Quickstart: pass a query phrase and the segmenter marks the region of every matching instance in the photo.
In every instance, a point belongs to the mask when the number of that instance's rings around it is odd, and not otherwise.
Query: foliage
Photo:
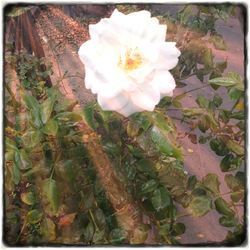
[[[168,16],[161,16],[162,22],[167,23],[169,28],[176,37],[182,52],[179,63],[173,71],[179,88],[186,86],[185,79],[194,75],[207,87],[214,91],[211,99],[201,94],[196,97],[196,107],[182,107],[182,101],[188,91],[172,98],[164,98],[154,112],[145,112],[137,113],[125,119],[116,113],[101,110],[96,102],[88,104],[82,109],[77,109],[75,101],[66,99],[60,92],[56,84],[50,88],[45,85],[47,79],[52,73],[51,66],[43,59],[24,53],[5,53],[5,63],[16,71],[20,84],[18,84],[19,100],[11,90],[13,82],[6,71],[5,82],[5,220],[4,226],[6,242],[11,245],[75,244],[91,245],[120,244],[144,244],[150,236],[158,244],[180,244],[179,237],[185,233],[186,227],[179,219],[184,215],[178,210],[181,205],[187,216],[202,217],[213,210],[219,213],[219,223],[229,230],[224,244],[241,244],[244,239],[244,217],[240,216],[236,207],[244,204],[245,194],[245,175],[242,169],[244,158],[244,84],[239,74],[232,72],[224,74],[228,61],[214,63],[213,51],[206,46],[212,42],[217,49],[226,49],[224,39],[215,31],[215,21],[221,18],[225,21],[233,12],[233,8],[227,5],[186,5],[183,9],[179,10],[175,19]],[[137,206],[138,211],[146,218],[145,222],[135,229],[133,236],[118,223],[118,214],[108,198],[107,191],[97,171],[86,145],[92,136],[79,128],[79,123],[86,123],[100,138],[101,146],[111,162],[114,174],[121,183],[122,188],[130,195]],[[167,112],[172,109],[179,110],[181,121],[190,125],[190,132],[185,133],[192,142],[207,144],[215,154],[221,157],[220,168],[225,175],[224,180],[230,192],[223,194],[220,189],[221,181],[215,173],[209,173],[200,179],[193,175],[189,175],[184,168],[185,155],[179,143],[175,119]],[[225,91],[233,104],[231,109],[226,108],[218,92],[222,87]],[[190,29],[196,31],[189,34],[189,39],[181,39],[180,34],[185,34]],[[137,5],[132,5],[125,11],[132,12]],[[47,64],[47,71],[42,67]]]

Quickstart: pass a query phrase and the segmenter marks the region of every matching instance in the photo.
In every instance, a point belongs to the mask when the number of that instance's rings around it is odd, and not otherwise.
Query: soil
[[[46,58],[53,64],[53,71],[52,82],[57,82],[60,78],[61,91],[69,98],[76,99],[81,107],[96,98],[84,85],[84,66],[80,61],[77,53],[80,45],[89,39],[88,28],[88,23],[77,20],[77,14],[80,18],[79,10],[76,14],[72,9],[59,6],[52,6],[52,5],[41,11],[36,20],[36,25],[45,53]],[[240,20],[236,17],[230,19],[226,22],[217,22],[216,26],[227,42],[228,50],[224,51],[213,49],[215,56],[215,60],[221,61],[227,59],[228,63],[227,71],[235,71],[239,73],[244,77],[244,35]],[[224,175],[220,170],[219,164],[220,160],[209,148],[208,145],[194,144],[186,137],[180,141],[185,151],[185,168],[189,173],[201,178],[208,173],[216,173],[220,179],[222,193],[226,192],[227,188],[224,182]],[[227,232],[224,227],[220,226],[218,222],[219,215],[215,212],[211,212],[202,218],[184,217],[180,219],[186,226],[186,233],[181,238],[182,244],[190,244],[214,242],[220,242],[225,239]],[[103,6],[89,7],[83,6],[80,12],[82,17],[86,17],[92,22],[96,22],[107,14],[108,10]],[[192,93],[183,100],[183,106],[188,107],[195,106],[195,97],[199,94],[205,94],[207,97],[212,96],[213,90],[209,87]],[[187,87],[175,90],[176,95],[184,91],[202,86],[202,84],[196,77],[192,77],[186,80]],[[220,94],[224,98],[225,106],[229,107],[233,104],[226,98],[225,91],[221,90]],[[187,129],[184,124],[177,124],[179,133],[184,133]],[[156,4],[154,8],[160,8]],[[176,115],[174,111],[169,113]],[[160,9],[164,11],[161,4]]]

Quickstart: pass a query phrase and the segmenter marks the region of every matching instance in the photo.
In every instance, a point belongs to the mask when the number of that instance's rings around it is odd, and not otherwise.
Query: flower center
[[[143,62],[143,58],[138,48],[132,49],[130,48],[125,51],[125,53],[119,57],[118,65],[123,69],[126,71],[131,71],[136,69],[141,66]]]

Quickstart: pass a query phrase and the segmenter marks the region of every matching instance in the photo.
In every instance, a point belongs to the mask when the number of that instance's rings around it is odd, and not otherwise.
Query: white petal
[[[146,65],[139,68],[128,73],[128,75],[132,80],[138,84],[142,83],[146,81],[148,81],[152,78],[152,74],[153,74],[155,69],[149,64]]]
[[[166,95],[171,95],[176,86],[175,81],[173,77],[169,71],[165,70],[166,71],[156,71],[152,80],[151,84],[158,87],[159,91],[160,91],[161,95],[165,96]]]
[[[102,108],[103,110],[107,110],[114,111],[122,109],[128,102],[129,101],[128,96],[126,92],[120,92],[118,95],[112,98],[107,98],[103,96],[102,97],[102,93],[98,94],[98,95],[97,99],[99,104]]]
[[[136,112],[142,112],[143,110],[143,109],[135,105],[133,102],[129,101],[122,109],[118,110],[115,110],[119,113],[126,117],[127,117]]]
[[[159,52],[159,58],[158,65],[155,66],[159,69],[162,69],[169,70],[173,68],[177,65],[178,61],[178,57],[179,57],[181,53],[180,52],[176,47],[175,44],[177,43],[173,42],[166,42],[158,44]]]
[[[153,111],[155,106],[160,100],[160,93],[157,87],[153,86],[149,84],[144,84],[146,85],[140,85],[136,91],[130,93],[131,98],[134,104],[139,107],[145,110],[149,111]]]

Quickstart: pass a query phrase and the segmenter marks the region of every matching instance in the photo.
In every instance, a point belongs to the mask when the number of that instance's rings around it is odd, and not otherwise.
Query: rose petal
[[[160,93],[157,87],[147,84],[145,85],[140,85],[136,91],[130,93],[131,100],[132,100],[135,105],[145,110],[152,111],[157,103],[160,101]]]
[[[137,106],[133,103],[132,102],[128,102],[122,109],[117,110],[115,110],[119,113],[126,117],[127,117],[136,112],[142,112],[143,110],[143,109]]]
[[[118,95],[112,98],[107,98],[102,95],[102,93],[97,95],[99,96],[97,98],[99,104],[102,108],[104,110],[112,110],[110,111],[118,110],[122,109],[128,102],[129,101],[128,96],[126,92],[120,92]]]
[[[173,77],[169,71],[165,70],[166,71],[156,71],[152,80],[151,84],[158,87],[159,91],[160,91],[161,95],[165,96],[166,95],[171,95],[176,86],[175,81]]]
[[[173,42],[166,42],[158,44],[154,45],[157,46],[159,50],[159,56],[158,65],[156,65],[156,68],[165,70],[169,70],[173,68],[177,65],[178,61],[178,57],[179,57],[181,53],[180,52],[176,47],[175,44],[177,43]]]
[[[119,76],[116,76],[116,74],[113,74],[113,78],[112,79],[108,79],[103,75],[99,72],[94,71],[91,69],[87,67],[85,67],[85,85],[87,89],[91,89],[92,93],[95,94],[101,93],[102,95],[103,96],[107,98],[111,98],[115,96],[121,92],[123,87],[119,84],[116,84],[120,81],[115,79],[119,79]]]

